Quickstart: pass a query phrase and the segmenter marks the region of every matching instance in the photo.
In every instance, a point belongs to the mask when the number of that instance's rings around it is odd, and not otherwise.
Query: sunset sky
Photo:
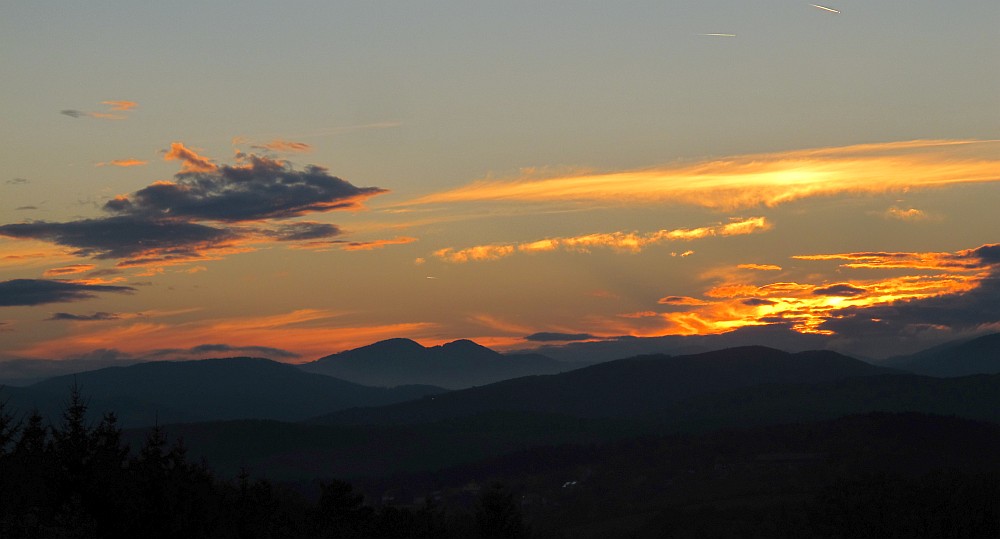
[[[409,337],[429,346],[465,337],[500,350],[631,336],[716,334],[762,324],[816,337],[830,348],[874,358],[1000,328],[1000,1],[840,0],[815,4],[793,0],[711,0],[603,2],[540,2],[371,1],[365,2],[3,2],[0,25],[0,358],[185,358],[248,354],[297,363],[390,337]]]

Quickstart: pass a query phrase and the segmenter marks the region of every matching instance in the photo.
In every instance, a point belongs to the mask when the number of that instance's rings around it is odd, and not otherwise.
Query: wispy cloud
[[[842,194],[871,194],[972,183],[1000,181],[1000,159],[996,158],[1000,140],[919,140],[737,156],[692,163],[678,163],[655,168],[602,173],[586,172],[544,178],[524,177],[507,180],[482,180],[463,187],[422,197],[402,204],[408,206],[423,204],[492,201],[551,203],[648,204],[684,204],[722,210],[777,205],[808,197]]]
[[[290,141],[278,139],[275,139],[267,143],[254,145],[251,145],[251,148],[276,152],[295,153],[306,153],[311,151],[312,149],[311,145],[301,142]]]
[[[446,261],[458,263],[477,261],[495,260],[519,253],[535,253],[559,250],[579,252],[588,252],[596,248],[606,248],[622,252],[639,252],[648,246],[673,241],[687,241],[716,236],[728,236],[752,234],[770,229],[770,224],[763,216],[744,219],[735,219],[729,223],[691,229],[664,229],[649,233],[623,232],[599,233],[568,237],[554,237],[524,243],[481,245],[460,249],[446,248],[435,251],[434,255]]]
[[[770,264],[739,264],[736,268],[742,269],[760,271],[778,271],[783,270],[781,266]]]
[[[533,342],[568,342],[594,340],[600,338],[587,333],[569,333],[547,332],[536,332],[525,337],[525,340]]]
[[[305,309],[271,315],[208,319],[175,323],[145,319],[108,321],[97,327],[91,325],[67,326],[67,336],[36,343],[12,352],[24,357],[75,357],[94,350],[114,350],[129,357],[147,357],[150,353],[165,356],[197,355],[201,357],[224,354],[268,355],[266,343],[281,343],[283,353],[314,358],[388,338],[401,336],[418,337],[432,333],[437,329],[433,323],[414,322],[374,325],[356,325],[336,323],[341,313],[315,309]],[[289,359],[291,355],[269,354],[275,359]],[[226,343],[219,345],[205,343]]]
[[[61,114],[74,118],[90,118],[112,120],[123,120],[127,118],[126,114],[136,108],[138,104],[132,101],[108,100],[100,103],[107,106],[107,111],[86,111],[75,109],[65,109],[60,111]]]
[[[120,315],[116,313],[98,312],[88,315],[80,315],[62,312],[56,312],[45,321],[78,321],[82,322],[103,321],[117,320],[120,319]]]
[[[101,167],[106,166],[112,166],[125,168],[141,166],[147,165],[149,161],[131,158],[125,159],[118,159],[105,162],[96,163],[95,166]]]
[[[70,265],[46,270],[42,275],[46,277],[55,277],[74,274],[85,273],[93,270],[96,266],[92,264],[73,264],[75,265]]]

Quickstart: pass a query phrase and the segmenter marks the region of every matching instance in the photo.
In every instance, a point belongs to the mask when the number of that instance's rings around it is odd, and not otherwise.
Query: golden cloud
[[[677,203],[723,210],[776,205],[808,197],[842,194],[867,194],[903,191],[1000,180],[999,140],[917,140],[737,156],[694,163],[673,164],[655,168],[602,173],[584,172],[545,178],[532,176],[503,180],[483,180],[455,189],[418,198],[402,205],[480,201],[624,203],[638,204]]]
[[[758,285],[732,279],[704,290],[704,301],[695,298],[671,296],[658,300],[662,305],[691,307],[683,310],[657,313],[665,324],[660,334],[690,334],[721,333],[745,326],[783,323],[802,333],[833,334],[822,326],[826,321],[838,318],[843,310],[890,306],[902,302],[966,293],[978,288],[1000,261],[999,245],[985,245],[977,248],[950,252],[868,252],[796,256],[797,259],[817,261],[842,260],[848,262],[840,266],[850,268],[932,270],[938,272],[930,275],[905,275],[881,279],[851,280],[818,283],[776,282]]]
[[[772,226],[763,216],[744,219],[735,219],[730,223],[692,229],[661,230],[645,234],[634,232],[621,232],[599,233],[568,237],[557,237],[516,244],[498,244],[480,245],[462,249],[446,248],[433,252],[435,256],[449,262],[460,263],[475,261],[497,260],[520,252],[532,253],[559,250],[587,253],[596,248],[608,248],[616,251],[636,253],[648,246],[670,241],[687,241],[714,236],[746,235],[769,230]],[[679,256],[686,256],[694,252],[688,251]]]

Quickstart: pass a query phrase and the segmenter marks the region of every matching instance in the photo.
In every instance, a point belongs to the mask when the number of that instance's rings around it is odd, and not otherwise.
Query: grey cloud
[[[536,342],[560,342],[583,341],[596,339],[598,338],[590,334],[582,333],[577,334],[550,332],[538,332],[525,337],[526,340]]]
[[[749,306],[763,306],[774,305],[778,302],[771,300],[760,298],[752,298],[741,301],[742,304]]]
[[[1000,264],[1000,244],[986,244],[972,251],[973,253],[985,263],[991,265]]]
[[[834,296],[849,297],[862,295],[866,293],[865,289],[856,287],[845,283],[841,283],[813,290],[813,295]]]
[[[233,232],[200,224],[180,221],[156,221],[127,216],[99,219],[87,219],[62,223],[40,221],[14,224],[0,225],[0,236],[48,241],[75,249],[74,254],[81,256],[91,256],[98,259],[127,258],[146,252],[156,251],[159,257],[196,257],[198,249],[223,243],[237,238]]]
[[[16,177],[11,179],[5,180],[5,184],[12,185],[18,185],[30,183],[28,179],[19,177]]]
[[[0,282],[0,306],[32,306],[50,303],[69,302],[93,298],[97,292],[107,292],[128,293],[133,292],[135,288],[124,286],[98,285],[90,285],[57,280],[17,279]]]
[[[60,114],[68,116],[74,118],[78,118],[85,117],[89,116],[89,113],[82,111],[74,109],[65,109],[60,111]]]
[[[341,229],[335,225],[323,223],[309,222],[296,222],[298,223],[283,224],[276,226],[268,232],[279,241],[296,241],[320,239],[337,236],[342,234]]]
[[[166,349],[156,350],[143,357],[150,358],[174,357],[203,356],[207,354],[244,354],[258,356],[265,356],[270,358],[293,359],[301,357],[300,355],[289,351],[276,348],[261,346],[233,346],[225,344],[204,344],[185,349]]]
[[[15,208],[16,211],[29,210],[38,210],[38,206],[22,206]]]
[[[97,312],[91,315],[79,315],[62,312],[56,312],[46,321],[102,321],[117,320],[121,318],[117,313]]]
[[[330,175],[325,169],[317,166],[308,166],[303,170],[295,170],[283,163],[255,156],[249,156],[250,163],[245,166],[222,166],[210,171],[179,173],[175,183],[155,183],[127,197],[120,197],[106,203],[105,210],[114,213],[154,219],[168,217],[176,219],[209,220],[233,222],[288,218],[305,214],[355,206],[360,198],[382,193],[386,190],[375,187],[359,188],[346,181]]]

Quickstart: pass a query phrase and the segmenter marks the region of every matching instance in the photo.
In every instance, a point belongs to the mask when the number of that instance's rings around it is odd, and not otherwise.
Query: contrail
[[[697,35],[703,36],[724,37],[736,37],[736,34],[722,33],[701,33]]]
[[[841,12],[835,9],[830,8],[825,6],[814,4],[810,4],[810,6],[823,10],[833,13],[840,14]]]

